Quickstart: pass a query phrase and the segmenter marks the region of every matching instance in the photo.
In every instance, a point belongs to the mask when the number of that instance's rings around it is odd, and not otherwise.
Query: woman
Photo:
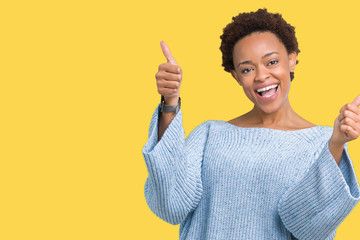
[[[142,150],[149,174],[145,184],[145,196],[150,209],[160,218],[172,224],[180,224],[180,239],[307,239],[334,239],[337,228],[360,200],[359,186],[347,148],[347,142],[356,139],[360,134],[360,95],[351,103],[342,107],[333,127],[317,126],[304,119],[294,112],[289,102],[288,95],[299,51],[294,28],[283,20],[280,14],[268,13],[266,9],[260,9],[256,12],[239,14],[223,31],[221,49],[223,56],[223,66],[243,88],[246,95],[254,104],[253,109],[247,113],[229,121],[209,120],[196,127],[185,140],[179,94],[182,72],[165,43],[161,41],[161,47],[168,62],[160,65],[156,76],[158,91],[162,96],[162,103],[158,105],[152,117],[149,130],[149,138]]]

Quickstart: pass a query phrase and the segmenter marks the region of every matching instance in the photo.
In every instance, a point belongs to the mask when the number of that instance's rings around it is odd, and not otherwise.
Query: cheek
[[[280,76],[287,74],[289,74],[289,71],[287,67],[285,66],[281,66],[277,68],[276,67],[273,71],[273,74]]]
[[[290,81],[290,70],[288,65],[284,65],[286,66],[280,66],[272,70],[272,72],[273,76],[277,78],[282,80],[283,81]]]
[[[253,98],[254,98],[255,93],[256,94],[253,89],[253,85],[246,82],[241,82],[243,83],[242,88],[243,86],[243,90],[246,96],[251,100]]]
[[[245,92],[248,91],[249,88],[252,88],[251,82],[245,77],[246,78],[241,78],[239,83],[242,87]]]

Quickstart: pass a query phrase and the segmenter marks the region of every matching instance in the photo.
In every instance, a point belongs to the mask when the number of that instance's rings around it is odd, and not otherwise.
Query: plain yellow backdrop
[[[179,226],[170,225],[154,215],[146,204],[143,190],[147,173],[141,150],[147,139],[150,119],[161,98],[156,89],[155,75],[158,65],[165,61],[160,48],[160,41],[165,40],[184,73],[181,89],[183,120],[186,136],[198,125],[207,120],[229,120],[250,110],[252,105],[234,79],[221,68],[220,36],[224,27],[240,12],[266,7],[273,12],[280,12],[289,23],[295,26],[301,52],[289,96],[293,108],[306,119],[318,125],[332,126],[342,106],[351,101],[360,93],[358,56],[360,55],[358,28],[360,4],[356,1],[288,1],[282,0],[254,1],[159,1],[40,1],[1,1],[0,6],[0,202],[0,240],[22,239],[177,239]],[[358,205],[338,228],[336,240],[351,240],[359,236],[360,207]],[[349,143],[349,151],[357,172],[360,176],[360,139]]]

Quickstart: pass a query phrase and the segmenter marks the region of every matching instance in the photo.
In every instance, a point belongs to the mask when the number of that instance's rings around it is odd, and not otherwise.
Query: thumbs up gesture
[[[157,84],[158,93],[164,96],[165,101],[165,105],[175,105],[178,103],[179,95],[180,95],[179,91],[182,79],[182,71],[181,69],[172,55],[168,47],[165,42],[161,41],[160,45],[164,55],[167,60],[167,63],[160,64],[157,72],[155,76]]]
[[[333,133],[331,137],[331,141],[339,146],[344,144],[349,141],[357,139],[360,135],[360,108],[359,110],[360,102],[360,95],[355,98],[353,102],[345,105],[340,109],[340,114],[336,119],[334,125]]]

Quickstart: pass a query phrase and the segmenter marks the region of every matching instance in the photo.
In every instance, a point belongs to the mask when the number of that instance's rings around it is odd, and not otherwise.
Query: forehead
[[[269,52],[273,52],[275,51],[280,53],[278,54],[282,54],[286,53],[286,49],[284,45],[278,38],[274,33],[268,32],[255,32],[244,37],[237,42],[234,47],[233,54],[234,59],[240,59],[245,60],[253,58],[260,57]]]

